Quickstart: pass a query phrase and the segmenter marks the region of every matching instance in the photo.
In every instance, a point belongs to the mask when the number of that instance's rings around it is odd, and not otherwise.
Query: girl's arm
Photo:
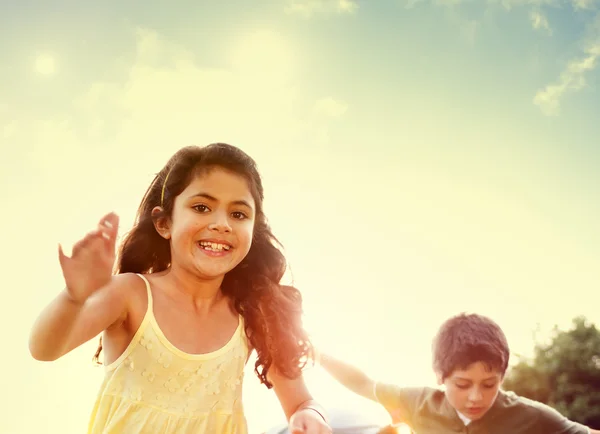
[[[335,379],[344,386],[357,394],[374,401],[378,401],[375,392],[375,381],[370,378],[363,372],[357,368],[351,365],[324,353],[319,353],[318,360],[321,366]]]
[[[130,281],[130,276],[113,277],[112,273],[115,257],[115,246],[119,219],[115,214],[111,213],[103,217],[96,228],[75,244],[71,257],[67,257],[59,246],[59,259],[65,281],[66,287],[40,315],[31,332],[29,344],[30,352],[35,359],[46,361],[55,360],[97,335],[104,330],[124,319],[127,311],[126,306],[127,285]]]
[[[290,379],[276,372],[275,368],[271,367],[268,374],[268,379],[271,383],[280,403],[289,422],[289,429],[291,434],[331,434],[332,431],[328,424],[324,409],[313,399],[308,390],[302,376],[295,379]]]
[[[74,300],[65,289],[44,309],[33,326],[30,336],[29,343],[30,354],[37,360],[44,361],[53,361],[63,356],[96,336],[110,327],[120,323],[125,319],[127,311],[127,286],[132,284],[132,276],[128,275],[116,276],[105,286],[95,292],[82,302]]]

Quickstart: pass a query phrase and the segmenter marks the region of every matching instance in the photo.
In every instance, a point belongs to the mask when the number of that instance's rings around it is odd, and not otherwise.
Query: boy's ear
[[[170,227],[170,219],[163,215],[164,210],[161,206],[156,206],[152,211],[152,217],[154,225],[156,230],[161,236],[167,240],[171,238]]]
[[[436,377],[437,383],[438,385],[442,385],[444,383],[442,374],[438,372],[436,372]]]

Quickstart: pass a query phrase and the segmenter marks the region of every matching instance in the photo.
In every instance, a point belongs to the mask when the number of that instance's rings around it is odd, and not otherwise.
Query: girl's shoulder
[[[122,296],[126,298],[126,301],[129,307],[135,307],[141,304],[148,304],[148,298],[149,288],[147,284],[147,277],[145,276],[134,273],[121,273],[113,276],[111,284],[113,290],[121,292]]]
[[[126,306],[128,323],[133,324],[139,324],[145,315],[151,299],[151,295],[147,281],[145,276],[134,273],[121,273],[113,276],[111,283],[111,290],[120,293],[120,297],[123,297]]]
[[[123,291],[136,293],[141,289],[146,289],[146,284],[147,276],[141,275],[134,273],[121,273],[113,276],[111,281],[111,285],[117,289]]]

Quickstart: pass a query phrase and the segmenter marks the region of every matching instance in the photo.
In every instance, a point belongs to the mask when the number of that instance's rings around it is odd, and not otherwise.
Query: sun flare
[[[36,72],[42,75],[53,75],[56,71],[56,63],[55,58],[48,54],[42,54],[37,57],[35,61],[35,68]]]

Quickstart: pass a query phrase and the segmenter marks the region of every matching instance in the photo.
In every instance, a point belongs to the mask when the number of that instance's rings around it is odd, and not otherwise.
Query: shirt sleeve
[[[419,400],[422,395],[423,388],[404,388],[396,385],[376,382],[374,385],[374,395],[377,400],[388,412],[391,416],[394,424],[400,422],[410,424]]]
[[[579,423],[572,421],[565,417],[553,408],[545,405],[539,405],[540,415],[540,423],[543,428],[543,433],[554,434],[590,434],[589,428]]]

